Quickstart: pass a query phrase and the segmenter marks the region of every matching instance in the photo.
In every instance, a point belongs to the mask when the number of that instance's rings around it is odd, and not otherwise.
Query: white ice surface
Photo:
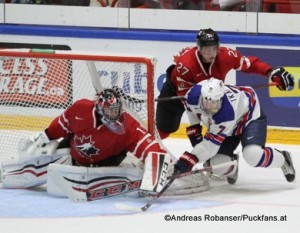
[[[25,232],[36,233],[85,233],[100,233],[119,232],[126,233],[142,232],[157,233],[161,232],[174,233],[217,233],[222,232],[235,233],[300,233],[300,184],[299,179],[292,183],[286,181],[280,169],[274,169],[252,168],[240,158],[239,179],[235,185],[230,185],[220,181],[211,181],[211,189],[202,193],[180,196],[162,197],[144,213],[135,213],[114,209],[114,203],[123,203],[141,207],[146,203],[146,199],[129,196],[114,197],[87,203],[74,203],[65,198],[59,198],[48,195],[43,186],[32,190],[8,190],[0,188],[0,232],[7,233],[21,233]],[[180,155],[183,151],[191,149],[188,141],[180,139],[169,139],[164,142],[174,155]],[[292,152],[294,164],[298,172],[300,168],[300,146],[280,145],[273,145],[279,149],[288,150]],[[253,220],[227,221],[207,221],[205,216],[241,218],[240,216],[249,216]],[[170,215],[175,218],[180,218],[185,221],[164,221],[165,215]],[[279,218],[285,216],[286,221],[267,221],[267,218],[275,217]],[[189,216],[193,220],[186,220]]]

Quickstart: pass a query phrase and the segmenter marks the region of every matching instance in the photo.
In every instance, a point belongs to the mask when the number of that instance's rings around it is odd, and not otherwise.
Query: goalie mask
[[[200,106],[202,110],[208,114],[212,114],[212,115],[218,112],[221,107],[223,98],[225,93],[225,89],[223,81],[213,78],[211,78],[203,81],[200,83],[201,85]]]
[[[95,104],[96,110],[96,111],[100,117],[101,122],[110,130],[115,133],[119,134],[123,134],[125,132],[123,124],[121,121],[122,109],[122,104],[121,99],[117,93],[112,89],[106,89],[99,93],[99,94]]]

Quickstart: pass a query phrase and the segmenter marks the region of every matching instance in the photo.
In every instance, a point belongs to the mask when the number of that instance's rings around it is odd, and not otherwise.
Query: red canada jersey
[[[112,156],[114,156],[125,150],[132,152],[137,157],[144,161],[149,151],[160,152],[166,152],[160,146],[153,136],[146,130],[131,116],[124,111],[121,116],[121,120],[124,126],[125,132],[124,134],[116,134],[109,130],[106,126],[99,122],[98,116],[95,111],[94,101],[83,99],[76,102],[63,113],[52,121],[51,125],[45,130],[50,140],[69,137],[70,139],[70,154],[80,165],[97,163]]]
[[[175,67],[172,72],[171,79],[173,83],[177,89],[177,95],[185,95],[188,90],[195,84],[203,80],[213,77],[224,81],[226,76],[229,71],[233,69],[237,71],[242,71],[248,73],[254,73],[262,75],[267,76],[267,72],[273,67],[261,61],[257,57],[251,56],[242,56],[239,51],[224,47],[220,47],[218,54],[212,63],[208,64],[203,63],[200,59],[197,47],[190,47],[184,49],[180,52],[179,56],[175,56]]]

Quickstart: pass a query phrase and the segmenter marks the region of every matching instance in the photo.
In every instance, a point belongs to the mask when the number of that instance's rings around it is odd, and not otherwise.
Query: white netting
[[[54,53],[31,53],[28,51],[14,51],[0,50],[0,161],[16,155],[18,143],[20,139],[33,133],[33,131],[40,131],[46,128],[53,119],[62,112],[75,101],[82,98],[94,99],[96,92],[94,86],[98,90],[102,88],[113,88],[118,91],[123,98],[125,108],[141,123],[151,131],[153,131],[154,124],[153,83],[153,64],[150,59],[135,57],[127,57],[91,55],[75,52],[65,52],[59,51]]]

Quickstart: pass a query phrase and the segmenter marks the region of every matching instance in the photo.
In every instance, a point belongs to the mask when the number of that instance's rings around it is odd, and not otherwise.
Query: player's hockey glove
[[[281,90],[287,91],[285,90],[288,90],[289,91],[293,89],[294,85],[294,77],[282,67],[275,67],[268,72],[269,77],[273,82],[277,83],[276,87]]]
[[[186,128],[186,130],[187,136],[188,136],[192,146],[194,147],[203,140],[202,131],[202,126],[199,124],[195,124],[197,125],[192,125]]]
[[[199,160],[198,159],[196,156],[186,151],[181,155],[179,159],[174,166],[174,173],[182,173],[186,172],[191,171],[194,166],[195,165],[197,164]]]

